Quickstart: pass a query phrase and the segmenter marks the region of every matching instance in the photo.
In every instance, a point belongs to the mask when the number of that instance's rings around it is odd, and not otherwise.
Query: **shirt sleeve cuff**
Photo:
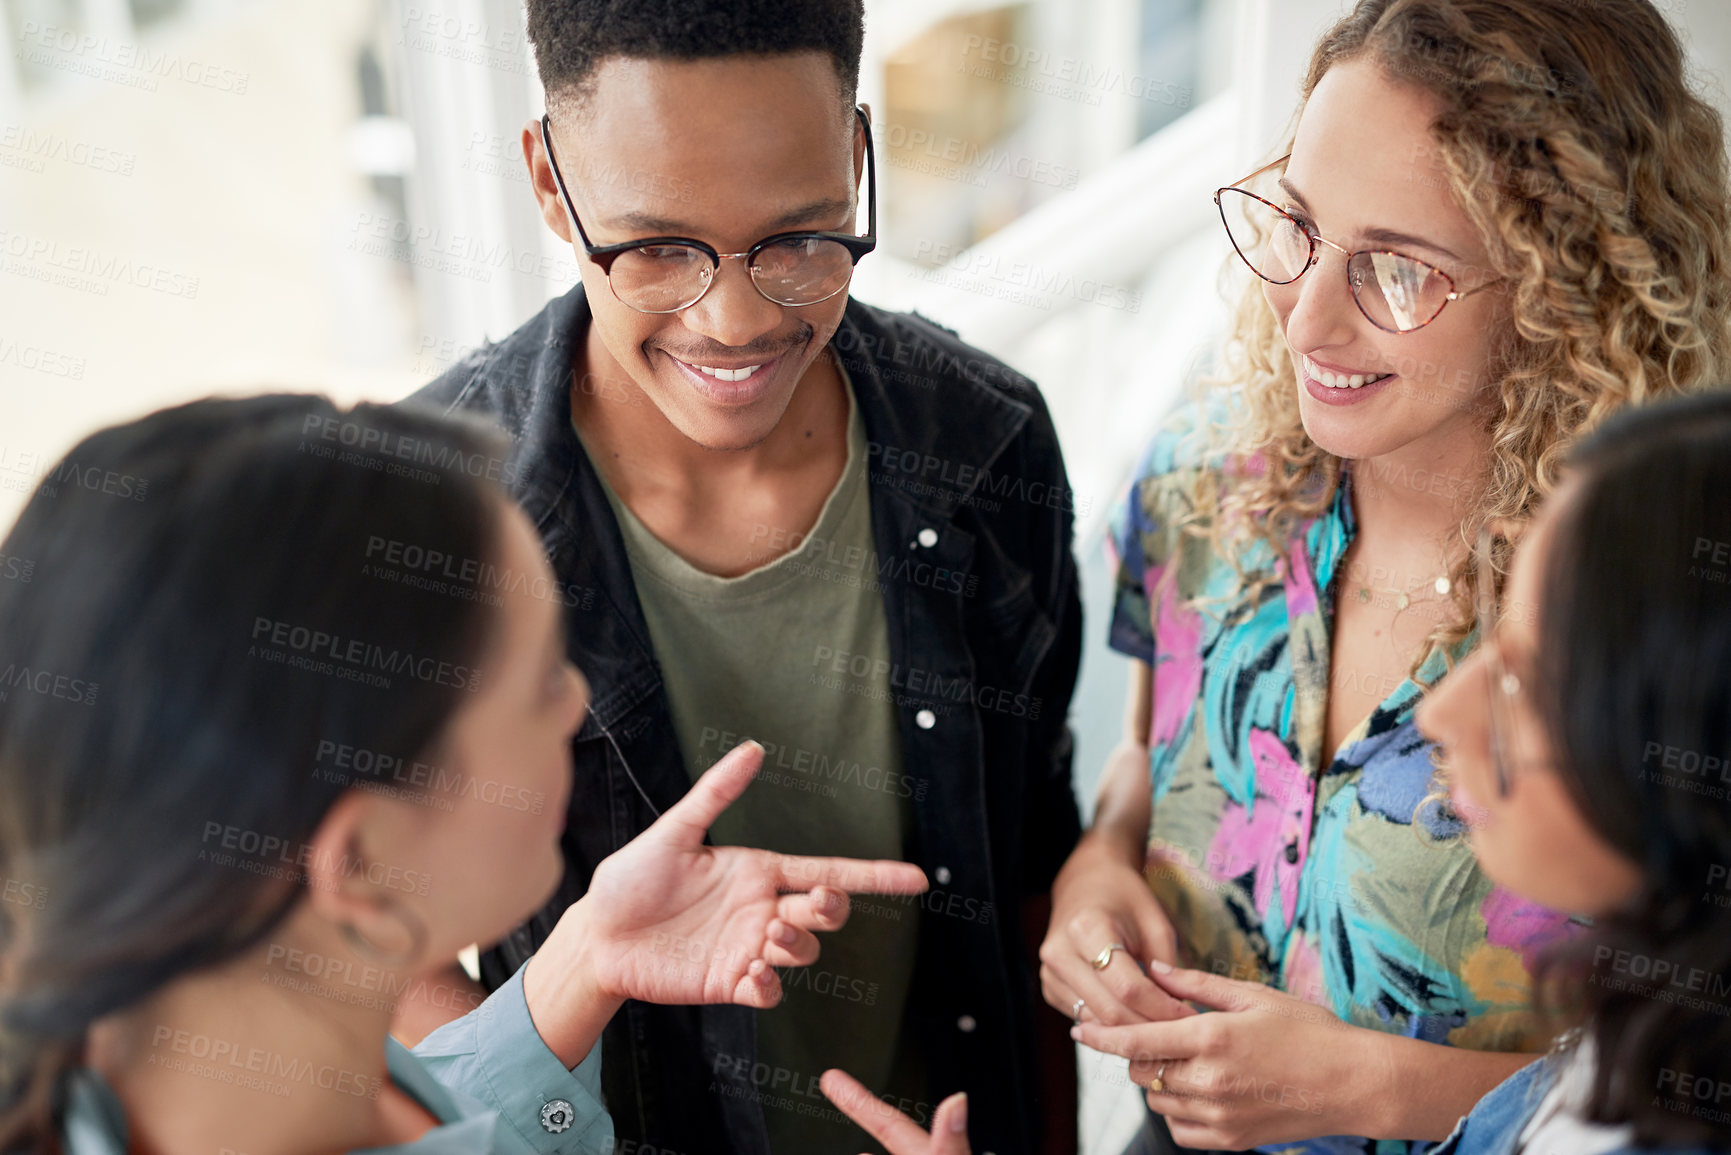
[[[612,1152],[615,1129],[602,1101],[600,1041],[575,1068],[567,1069],[542,1040],[531,1019],[523,988],[524,967],[520,968],[471,1014],[473,1033],[469,1040],[475,1067],[461,1087],[500,1114],[500,1126],[517,1134],[526,1151],[553,1153]],[[463,1044],[454,1036],[447,1045],[440,1035],[460,1025],[460,1020],[429,1036],[415,1051],[418,1056],[431,1057]]]

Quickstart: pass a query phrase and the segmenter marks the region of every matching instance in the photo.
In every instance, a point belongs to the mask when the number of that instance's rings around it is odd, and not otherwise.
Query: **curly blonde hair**
[[[1460,530],[1467,547],[1487,520],[1523,523],[1554,485],[1569,443],[1619,408],[1669,394],[1724,384],[1731,361],[1731,191],[1721,117],[1689,88],[1680,40],[1649,0],[1363,0],[1318,43],[1302,86],[1305,101],[1333,65],[1363,57],[1377,61],[1391,77],[1435,95],[1442,109],[1431,124],[1438,168],[1489,252],[1490,270],[1509,283],[1508,321],[1495,338],[1496,379],[1483,403],[1490,448]],[[1229,386],[1232,402],[1207,433],[1229,466],[1198,472],[1183,532],[1206,540],[1236,567],[1251,604],[1276,574],[1242,567],[1245,546],[1264,539],[1283,567],[1292,534],[1334,501],[1343,461],[1311,442],[1300,420],[1297,383],[1284,339],[1257,279],[1241,299],[1219,377],[1206,387]],[[1413,673],[1439,648],[1445,656],[1474,629],[1477,580],[1470,547],[1455,552],[1449,574],[1452,604],[1413,665]]]

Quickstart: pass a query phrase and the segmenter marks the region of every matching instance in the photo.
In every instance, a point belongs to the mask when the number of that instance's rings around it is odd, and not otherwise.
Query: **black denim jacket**
[[[920,944],[908,1010],[930,1073],[932,1105],[956,1090],[968,1091],[973,1150],[1008,1155],[1040,1148],[1033,1015],[1040,996],[1018,917],[1025,898],[1043,893],[1079,836],[1067,716],[1081,652],[1080,602],[1072,552],[1073,502],[1051,418],[1034,384],[921,317],[889,313],[851,300],[832,344],[850,374],[868,438],[875,574],[883,588],[906,774],[917,786],[909,857],[926,871],[933,889],[920,899]],[[663,812],[689,787],[666,696],[615,517],[570,422],[571,367],[592,315],[579,285],[502,341],[472,352],[408,402],[489,414],[513,437],[512,457],[499,472],[542,534],[567,612],[570,654],[592,685],[592,714],[574,740],[575,784],[563,843],[567,874],[545,909],[482,957],[483,982],[495,989],[533,953],[569,904],[583,894],[598,862],[646,828],[652,818],[645,795]],[[826,1109],[811,1072],[774,1072],[756,1063],[754,1011],[738,1007],[662,1007],[629,1001],[604,1034],[604,1085],[620,1153],[767,1155],[760,1094],[790,1096]]]

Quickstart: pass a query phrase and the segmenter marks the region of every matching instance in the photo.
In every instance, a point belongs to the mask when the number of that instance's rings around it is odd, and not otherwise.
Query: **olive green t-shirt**
[[[795,854],[903,859],[912,827],[912,804],[926,792],[905,776],[894,696],[889,687],[890,650],[871,527],[865,428],[843,370],[850,408],[847,463],[809,535],[763,525],[752,532],[764,563],[737,578],[722,578],[698,570],[657,539],[602,480],[621,529],[638,595],[665,682],[678,744],[692,780],[747,737],[765,746],[764,765],[752,784],[712,827],[712,841]],[[824,1069],[839,1066],[916,1117],[928,1113],[916,1048],[900,1035],[917,946],[918,906],[912,901],[861,896],[842,931],[820,935],[821,957],[812,967],[783,969],[783,1003],[757,1015],[758,1055],[735,1057],[732,1079],[717,1080],[717,1093],[755,1097],[761,1105],[773,1155],[854,1155],[876,1145],[823,1097],[816,1084]],[[885,670],[879,678],[822,677],[839,658],[848,670]]]

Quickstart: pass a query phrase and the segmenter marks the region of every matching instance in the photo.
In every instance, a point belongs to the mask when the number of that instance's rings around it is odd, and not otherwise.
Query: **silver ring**
[[[1071,1016],[1074,1022],[1080,1023],[1082,1014],[1085,1008],[1085,1000],[1081,998],[1077,998],[1074,1003],[1071,1010]]]

